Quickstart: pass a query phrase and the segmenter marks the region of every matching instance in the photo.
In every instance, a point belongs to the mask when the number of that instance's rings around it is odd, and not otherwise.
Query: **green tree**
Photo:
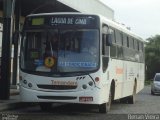
[[[156,35],[156,36],[148,38],[147,40],[148,42],[146,43],[145,52],[145,60],[147,68],[146,71],[146,78],[148,79],[152,79],[154,77],[155,73],[159,72],[160,74],[160,35]]]

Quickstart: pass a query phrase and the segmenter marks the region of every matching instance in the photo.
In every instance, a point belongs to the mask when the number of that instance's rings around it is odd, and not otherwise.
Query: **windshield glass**
[[[160,75],[156,75],[155,80],[156,81],[160,81]]]
[[[65,30],[65,29],[61,30],[51,29],[45,31],[41,30],[27,31],[25,32],[23,37],[21,49],[21,69],[30,71],[35,72],[44,72],[57,73],[78,72],[84,72],[97,70],[99,65],[99,33],[98,29],[69,29]]]

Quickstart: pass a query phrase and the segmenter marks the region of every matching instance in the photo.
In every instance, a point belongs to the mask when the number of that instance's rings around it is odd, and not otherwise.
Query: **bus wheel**
[[[110,89],[109,98],[107,99],[109,99],[107,103],[102,103],[104,104],[99,105],[99,112],[102,113],[108,113],[111,107],[112,96],[111,91]]]
[[[134,104],[135,102],[136,90],[136,84],[135,82],[133,89],[133,95],[128,97],[128,104]]]
[[[126,96],[125,98],[121,98],[120,100],[120,104],[121,103],[125,104],[128,103],[128,98]]]
[[[50,111],[52,107],[52,103],[48,102],[44,102],[43,104],[43,102],[39,104],[42,111]]]
[[[155,95],[155,94],[151,89],[151,95]]]

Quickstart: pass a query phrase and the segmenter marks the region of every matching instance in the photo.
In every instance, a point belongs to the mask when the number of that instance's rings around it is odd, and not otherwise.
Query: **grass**
[[[150,80],[145,80],[145,85],[148,86],[146,85],[151,85],[152,81]]]

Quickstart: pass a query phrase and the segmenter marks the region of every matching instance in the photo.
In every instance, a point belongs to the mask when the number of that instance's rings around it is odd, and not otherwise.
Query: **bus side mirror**
[[[16,44],[14,43],[18,42],[19,37],[21,33],[22,32],[16,31],[18,32],[14,32],[12,38],[12,44]]]
[[[113,45],[112,40],[112,34],[107,34],[106,37],[106,46],[112,46]]]

